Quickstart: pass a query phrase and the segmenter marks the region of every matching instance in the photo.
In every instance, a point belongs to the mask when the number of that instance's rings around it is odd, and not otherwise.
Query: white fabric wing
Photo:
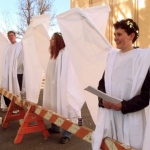
[[[49,27],[50,15],[48,14],[42,14],[44,15],[35,16],[33,17],[31,22],[28,28],[28,32],[26,32],[25,36],[24,34],[24,39],[29,34],[33,33],[32,31],[34,30],[34,37],[36,45],[36,49],[38,53],[40,63],[41,63],[44,70],[46,73],[46,69],[49,58],[49,42],[50,44],[49,39],[50,39],[48,33]]]
[[[10,43],[4,34],[0,32],[0,85],[1,87],[1,82],[3,73],[4,59],[5,61],[4,57],[6,48],[9,43]]]
[[[58,86],[60,90],[61,91],[57,93],[60,93],[60,101],[61,101],[65,102],[64,103],[62,106],[62,102],[61,103],[62,111],[66,112],[66,108],[68,107],[68,112],[67,110],[68,116],[67,118],[69,118],[73,121],[76,121],[77,118],[81,116],[81,109],[85,101],[83,97],[83,93],[81,92],[81,88],[75,72],[69,57],[68,54],[67,47],[66,47],[62,54],[62,62],[59,70],[61,70],[60,74],[61,74],[59,79]],[[65,113],[64,116],[66,116]]]
[[[48,49],[48,47],[44,49],[44,45],[49,38],[46,33],[45,26],[44,28],[43,24],[40,24],[35,27],[31,29],[27,30],[22,40],[23,47],[24,53],[24,76],[25,82],[26,96],[28,100],[37,103],[38,101],[38,99],[41,86],[42,80],[44,73],[44,71],[40,61],[39,53],[37,52],[38,48],[41,48],[41,56],[44,53],[44,50]],[[42,49],[43,51],[43,53],[42,54]],[[48,55],[48,52],[47,53]]]
[[[110,9],[111,8],[107,5],[101,5],[99,6],[90,7],[85,9],[84,8],[84,12],[88,15],[89,19],[91,19],[96,26],[101,32],[104,36],[105,34],[106,28],[109,15]]]
[[[106,39],[92,21],[89,19],[87,14],[79,8],[75,8],[68,11],[57,16],[58,21],[59,25],[61,31],[66,45],[67,45],[67,49],[65,49],[69,52],[69,56],[75,69],[78,79],[80,82],[82,86],[82,90],[88,86],[91,85],[95,87],[97,87],[104,70],[107,57],[109,51],[112,47]],[[98,102],[97,97],[85,91],[84,96],[93,119],[95,123],[96,122],[97,114]],[[106,17],[107,18],[103,18],[104,20],[108,18]],[[104,21],[101,19],[102,23]],[[108,15],[107,12],[106,15]]]
[[[44,23],[44,26],[47,32],[48,32],[50,20],[50,14],[42,14],[44,15],[35,16],[33,17],[31,23],[30,22],[29,28],[35,27],[37,25],[42,23],[43,25]]]
[[[1,85],[2,78],[3,72],[4,58],[6,48],[8,44],[9,43],[10,43],[7,38],[5,34],[0,32],[0,44],[1,48],[0,53],[0,87]],[[4,108],[5,106],[5,104],[3,96],[1,96],[1,108]]]
[[[41,86],[42,80],[44,73],[43,69],[39,61],[37,53],[36,48],[35,42],[33,34],[31,34],[28,38],[22,39],[22,43],[24,52],[24,76],[25,86],[26,96],[27,100],[37,103],[38,101],[39,94]]]
[[[42,16],[39,16],[39,19],[37,16],[36,19],[38,18],[38,22],[37,20],[31,20],[33,21],[27,30],[22,40],[22,42],[24,53],[24,75],[26,95],[27,99],[30,101],[37,103],[41,86],[42,80],[44,73],[43,67],[45,70],[48,60],[48,53],[49,41],[49,37],[47,31],[44,24],[40,22],[42,22]],[[45,22],[49,23],[49,19],[47,16],[47,21]]]
[[[50,39],[47,31],[46,30],[44,25],[42,24],[37,25],[34,29],[33,27],[33,31],[34,39],[36,44],[36,48],[39,58],[39,60],[44,70],[45,73],[46,71],[46,67],[50,56],[49,55],[49,42],[50,44],[49,39]]]

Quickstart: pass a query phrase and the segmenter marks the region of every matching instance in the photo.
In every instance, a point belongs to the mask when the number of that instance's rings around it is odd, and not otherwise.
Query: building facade
[[[150,0],[71,0],[70,5],[71,3],[71,8],[78,7],[83,8],[83,9],[88,7],[100,5],[109,5],[111,9],[108,22],[106,34],[106,37],[113,46],[115,46],[114,39],[114,33],[113,24],[117,21],[122,19],[131,18],[138,24],[140,29],[139,33],[139,37],[134,46],[138,46],[142,48],[146,48],[146,47],[150,46],[150,16],[149,18],[150,10]]]

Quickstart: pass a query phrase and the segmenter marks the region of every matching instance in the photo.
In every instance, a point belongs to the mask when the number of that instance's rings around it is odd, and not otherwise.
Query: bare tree
[[[19,14],[18,12],[19,18],[19,23],[17,24],[16,25],[18,29],[17,33],[18,37],[22,37],[24,34],[27,28],[30,23],[33,16],[40,15],[47,13],[51,13],[51,19],[50,24],[51,26],[54,25],[53,22],[54,16],[55,18],[55,13],[52,8],[54,0],[19,0],[18,7],[19,5]]]
[[[31,19],[34,15],[34,11],[35,7],[34,2],[36,0],[23,0],[25,1],[19,0],[19,11],[18,16],[19,14],[19,21],[17,25],[16,23],[16,25],[18,29],[17,33],[19,36],[23,36],[25,31],[27,27],[30,23]]]
[[[52,12],[54,13],[51,13],[51,17],[50,26],[54,26],[55,24],[53,21],[56,16],[53,10],[53,6],[54,0],[36,0],[37,2],[37,14],[41,15],[45,13]]]
[[[12,18],[10,12],[5,10],[0,12],[3,14],[2,17],[0,25],[1,30],[4,30],[2,31],[7,32],[10,28],[12,24],[12,20],[9,19]]]

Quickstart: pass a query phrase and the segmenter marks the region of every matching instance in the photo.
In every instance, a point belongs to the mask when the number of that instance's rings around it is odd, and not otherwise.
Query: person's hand
[[[116,103],[111,103],[111,109],[118,111],[120,111],[122,108],[122,103],[114,104]]]
[[[102,100],[102,101],[104,108],[111,109],[111,107],[112,103],[110,102],[108,102],[104,100]]]
[[[116,111],[120,111],[122,108],[122,103],[115,104],[115,103],[108,102],[104,100],[102,100],[102,101],[104,108],[116,110]]]

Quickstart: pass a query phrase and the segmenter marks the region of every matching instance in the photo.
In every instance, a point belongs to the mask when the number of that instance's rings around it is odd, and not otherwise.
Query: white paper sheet
[[[115,98],[110,96],[105,93],[101,92],[103,91],[98,90],[91,86],[88,86],[88,87],[83,90],[85,90],[95,95],[96,95],[101,98],[108,102],[117,103],[119,103],[123,100]]]

